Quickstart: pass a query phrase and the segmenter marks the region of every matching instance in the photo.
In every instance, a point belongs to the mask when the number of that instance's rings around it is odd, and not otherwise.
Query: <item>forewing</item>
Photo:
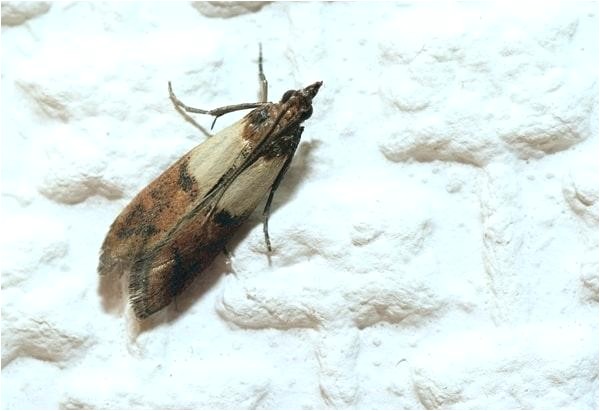
[[[245,221],[268,191],[288,157],[280,156],[270,158],[260,157],[250,165],[243,165],[243,169],[230,181],[221,182],[204,201],[184,215],[165,239],[146,252],[135,264],[130,275],[129,289],[130,299],[137,316],[143,318],[159,310],[167,305],[200,273],[210,265],[215,257],[223,248],[240,225]]]

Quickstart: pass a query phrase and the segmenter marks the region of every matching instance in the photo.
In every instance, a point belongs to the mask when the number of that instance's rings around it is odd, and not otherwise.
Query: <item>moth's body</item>
[[[99,268],[100,275],[128,275],[130,302],[138,319],[144,318],[168,305],[198,274],[208,267],[237,229],[248,217],[267,193],[271,191],[267,207],[293,156],[303,130],[301,123],[312,114],[312,100],[322,83],[318,82],[303,89],[287,92],[279,103],[262,103],[242,119],[213,136],[191,150],[139,193],[114,221],[102,246]]]

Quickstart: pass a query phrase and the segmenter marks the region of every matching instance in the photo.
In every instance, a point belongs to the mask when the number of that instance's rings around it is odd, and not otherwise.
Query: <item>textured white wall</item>
[[[476,4],[417,5],[386,3],[195,4],[191,3],[2,3],[2,408],[598,408],[598,17],[595,3],[493,6]],[[252,218],[231,242],[231,267],[222,255],[176,303],[137,328],[113,289],[100,289],[96,271],[98,251],[109,225],[134,194],[205,136],[174,109],[166,91],[171,79],[180,98],[190,105],[207,108],[255,100],[257,90],[256,61],[258,41],[263,43],[272,100],[288,89],[324,80],[293,166],[276,197],[270,228],[275,251],[270,267],[265,254],[259,214]],[[217,130],[243,115],[234,113],[218,120]],[[209,126],[212,118],[195,116],[200,125]]]

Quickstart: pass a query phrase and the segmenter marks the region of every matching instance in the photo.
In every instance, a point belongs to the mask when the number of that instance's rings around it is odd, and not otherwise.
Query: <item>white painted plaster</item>
[[[2,408],[457,408],[598,408],[598,19],[596,3],[394,3],[191,3],[85,2],[77,3],[2,3]],[[206,137],[176,111],[168,97],[167,80],[186,104],[204,108],[255,101],[258,89],[256,60],[259,40],[263,45],[272,101],[288,90],[323,80],[294,163],[275,198],[270,228],[274,251],[270,264],[266,256],[259,209],[230,244],[231,263],[222,255],[176,302],[138,328],[118,298],[118,286],[99,289],[98,251],[111,222],[134,195],[174,161]],[[215,128],[223,128],[244,114],[220,117]],[[193,116],[200,125],[210,127],[211,117]]]

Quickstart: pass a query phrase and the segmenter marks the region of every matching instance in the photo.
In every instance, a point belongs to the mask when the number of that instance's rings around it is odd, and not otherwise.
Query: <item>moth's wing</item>
[[[130,271],[134,262],[156,243],[160,242],[163,237],[180,218],[182,213],[192,204],[199,195],[199,187],[187,172],[192,150],[171,166],[145,188],[129,203],[112,224],[106,236],[101,249],[98,270],[99,274],[103,276],[119,276]]]
[[[184,215],[167,237],[136,261],[130,274],[129,289],[130,300],[136,314],[140,318],[146,317],[166,306],[200,273],[209,266],[238,228],[250,215],[269,190],[287,158],[285,156],[268,158],[260,157],[252,164],[242,166],[240,172],[230,181],[221,183],[210,192],[211,196]]]
[[[208,192],[231,167],[240,162],[240,157],[231,153],[240,153],[246,144],[243,140],[242,133],[247,123],[247,119],[242,119],[209,138],[191,150],[154,180],[135,197],[113,222],[102,246],[98,271],[103,276],[120,276],[130,270],[133,264],[149,250],[161,242],[164,238],[190,209],[196,207],[203,199]]]
[[[243,223],[269,191],[291,153],[274,144],[271,149],[261,143],[269,134],[263,134],[255,129],[265,116],[257,109],[238,122],[223,130],[190,151],[137,195],[112,224],[102,247],[98,271],[104,276],[128,274],[130,300],[137,317],[144,318],[166,306],[187,286],[192,279],[209,265],[238,227]],[[272,127],[265,123],[264,127]]]

